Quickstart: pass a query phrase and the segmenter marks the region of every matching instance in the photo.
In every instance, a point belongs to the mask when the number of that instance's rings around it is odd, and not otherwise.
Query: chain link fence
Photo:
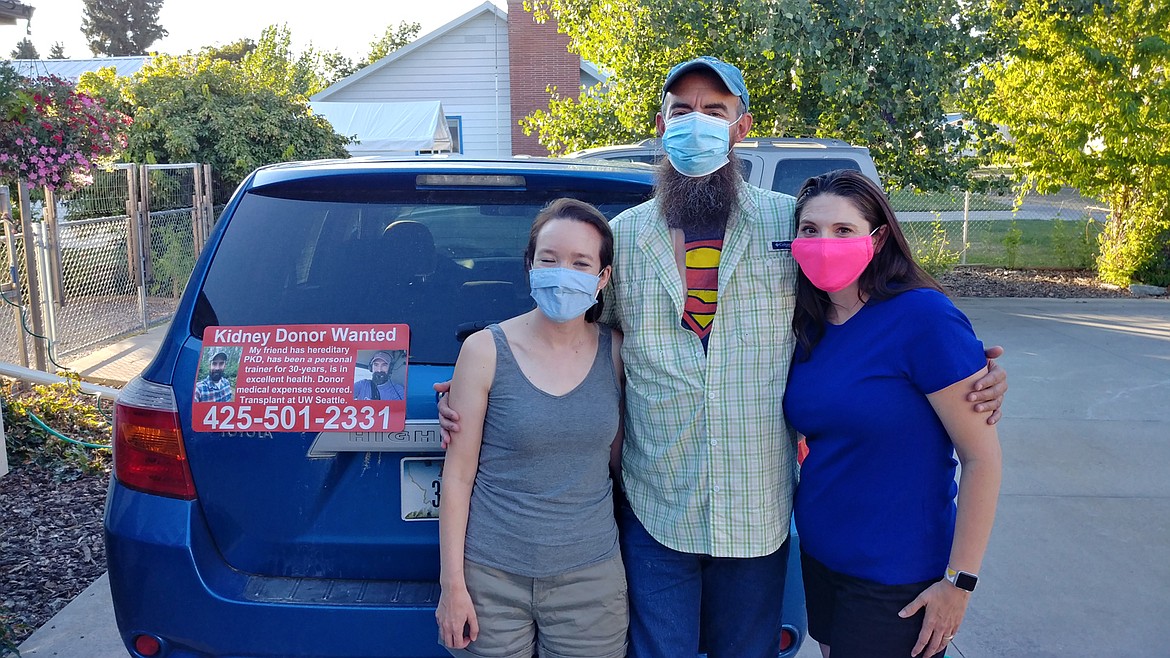
[[[27,218],[5,220],[5,246],[9,268],[6,298],[13,320],[7,323],[0,316],[0,360],[27,365],[34,345],[31,334],[43,335],[51,346],[50,362],[168,321],[174,312],[198,253],[214,219],[209,192],[210,169],[203,165],[124,165],[92,172],[93,183],[67,194],[34,194],[27,204]],[[36,352],[37,368],[45,356]],[[12,205],[0,203],[0,212]],[[14,305],[23,307],[23,317]]]
[[[172,316],[194,266],[195,260],[210,226],[203,218],[210,206],[210,199],[201,198],[202,168],[187,165],[147,165],[142,168],[144,201],[146,224],[143,228],[144,258],[143,266],[147,301],[145,322],[149,325],[168,319]]]
[[[1093,267],[1098,248],[1098,237],[1110,212],[1098,201],[1082,197],[1074,191],[1066,190],[1054,195],[1029,194],[1018,204],[1013,196],[956,191],[948,193],[923,193],[895,189],[888,196],[913,250],[928,265],[940,261],[953,265],[980,265],[1013,268],[1044,268],[1085,269]]]
[[[5,210],[12,206],[7,188],[0,187],[0,222],[3,226],[3,238],[7,269],[6,275],[0,279],[0,296],[3,302],[0,314],[0,360],[28,366],[27,340],[32,327],[26,327],[27,320],[22,310],[28,303],[28,289],[20,283],[28,280],[24,237],[17,225]]]
[[[45,194],[30,201],[28,223],[4,215],[3,246],[9,274],[2,279],[5,303],[0,312],[0,360],[26,364],[33,347],[29,332],[48,336],[54,347],[53,358],[76,354],[95,345],[166,322],[172,316],[204,242],[222,206],[212,206],[209,168],[205,165],[126,165],[107,171],[94,171],[92,184],[66,195]],[[1018,205],[1013,196],[964,192],[924,193],[896,190],[888,194],[913,250],[928,269],[940,270],[955,265],[981,265],[1014,268],[1092,268],[1098,248],[1097,241],[1109,213],[1103,204],[1070,191],[1055,195],[1030,194]],[[8,207],[5,188],[0,188],[0,214]],[[35,290],[29,286],[30,279],[41,282]],[[32,233],[26,240],[21,223]],[[21,318],[17,304],[26,310]]]
[[[40,273],[41,286],[44,291],[45,331],[52,341],[54,360],[111,337],[130,333],[141,328],[137,290],[131,262],[132,224],[128,202],[133,188],[135,165],[127,164],[112,169],[92,171],[92,183],[68,194],[45,193],[44,213],[34,213],[33,236],[38,236],[42,245],[40,255],[46,262]]]

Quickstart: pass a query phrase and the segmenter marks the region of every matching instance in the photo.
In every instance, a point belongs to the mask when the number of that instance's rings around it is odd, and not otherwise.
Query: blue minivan
[[[146,370],[123,390],[116,404],[115,467],[104,516],[109,575],[118,629],[132,657],[447,657],[438,641],[434,615],[439,593],[438,508],[442,457],[433,383],[449,379],[463,338],[487,325],[533,308],[522,258],[532,218],[550,200],[568,195],[592,203],[610,217],[652,195],[650,168],[575,161],[404,158],[293,163],[263,167],[249,176],[231,198],[200,256],[160,351]],[[361,426],[308,431],[274,429],[280,417],[209,431],[195,399],[196,381],[203,376],[215,327],[390,324],[410,327],[402,430],[364,432]],[[806,629],[795,541],[785,601],[783,657],[795,655]],[[355,372],[367,372],[369,362],[355,364]]]

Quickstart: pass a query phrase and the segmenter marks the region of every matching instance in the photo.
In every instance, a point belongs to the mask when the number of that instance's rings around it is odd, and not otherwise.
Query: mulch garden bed
[[[47,466],[29,463],[16,467],[0,479],[0,648],[6,626],[11,636],[8,640],[16,646],[106,571],[105,548],[102,533],[102,515],[109,475],[59,471]]]

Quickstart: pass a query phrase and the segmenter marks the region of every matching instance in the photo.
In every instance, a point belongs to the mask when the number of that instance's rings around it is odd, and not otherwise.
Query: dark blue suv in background
[[[146,371],[123,390],[116,407],[115,470],[104,517],[110,581],[119,631],[132,656],[181,658],[214,656],[433,657],[449,655],[438,643],[434,614],[439,592],[437,509],[442,455],[432,383],[449,379],[463,338],[486,325],[532,309],[522,256],[533,216],[552,199],[568,196],[591,202],[611,217],[651,196],[651,169],[642,167],[546,160],[485,161],[420,158],[376,161],[348,160],[273,165],[256,171],[236,191],[202,252],[162,347]],[[194,387],[208,358],[202,348],[217,327],[386,324],[409,326],[404,429],[384,432],[343,425],[335,431],[280,431],[280,414],[215,431],[198,430],[207,420],[195,414]],[[795,541],[785,601],[785,657],[796,654],[805,626]]]

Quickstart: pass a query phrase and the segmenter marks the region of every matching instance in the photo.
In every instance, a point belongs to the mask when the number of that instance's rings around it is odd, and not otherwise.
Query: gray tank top
[[[576,388],[562,396],[551,395],[535,387],[520,370],[501,327],[489,325],[496,347],[496,369],[488,398],[478,470],[471,497],[464,557],[473,562],[525,577],[549,577],[611,558],[618,551],[609,466],[610,448],[619,424],[620,385],[612,364],[610,327],[599,324],[598,352],[586,377]]]

